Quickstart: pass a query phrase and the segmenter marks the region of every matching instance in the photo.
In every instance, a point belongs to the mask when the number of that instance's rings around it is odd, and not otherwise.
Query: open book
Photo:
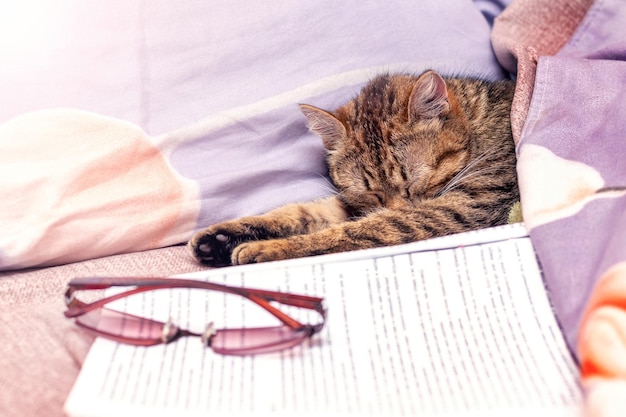
[[[254,415],[421,416],[580,416],[582,395],[577,366],[564,341],[549,302],[532,246],[523,225],[511,225],[393,247],[248,266],[226,268],[185,275],[214,282],[322,296],[327,300],[328,320],[325,329],[303,345],[275,354],[239,357],[217,355],[194,338],[184,338],[168,345],[136,347],[99,339],[94,343],[66,404],[66,412],[73,417]],[[198,294],[198,290],[170,290],[143,295],[118,307],[164,319],[171,317],[182,327],[202,328],[209,322],[224,317],[253,326],[267,319],[247,300],[230,300],[208,304],[206,292]]]

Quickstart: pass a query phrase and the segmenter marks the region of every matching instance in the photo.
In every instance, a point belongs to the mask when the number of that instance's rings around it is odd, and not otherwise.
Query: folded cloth
[[[49,110],[24,114],[0,126],[0,142],[4,151],[0,154],[0,177],[3,184],[3,197],[0,201],[1,221],[3,232],[0,238],[0,269],[15,269],[35,265],[56,265],[116,253],[138,251],[175,244],[185,240],[194,228],[198,208],[196,187],[173,170],[161,152],[141,129],[127,122],[76,110]]]
[[[509,70],[517,70],[518,82],[512,117],[514,132],[518,146],[518,170],[523,216],[539,258],[554,307],[569,345],[581,362],[582,377],[588,390],[587,405],[589,415],[601,417],[623,415],[626,392],[626,268],[626,167],[622,160],[626,149],[626,12],[620,0],[603,0],[594,2],[587,0],[564,1],[520,0],[515,2],[496,19],[492,36],[497,56]]]

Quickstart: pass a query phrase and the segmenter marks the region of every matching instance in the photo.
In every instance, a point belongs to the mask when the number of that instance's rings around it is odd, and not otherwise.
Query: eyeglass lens
[[[109,309],[104,308],[91,311],[77,318],[77,323],[101,335],[121,342],[147,346],[162,343],[173,340],[178,332],[178,328],[165,323]],[[234,355],[256,354],[273,352],[292,347],[302,342],[307,336],[307,332],[294,330],[286,325],[270,327],[219,329],[211,338],[210,344],[215,353]],[[201,335],[185,331],[185,335],[201,336]]]

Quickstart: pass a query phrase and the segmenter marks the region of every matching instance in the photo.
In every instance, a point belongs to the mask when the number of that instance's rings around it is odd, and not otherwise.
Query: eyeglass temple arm
[[[64,313],[65,316],[69,318],[76,317],[80,315],[104,306],[109,303],[129,296],[134,294],[162,288],[169,288],[160,286],[154,287],[138,287],[131,290],[119,293],[106,297],[100,299],[91,303],[86,303],[75,298],[74,293],[77,290],[101,289],[100,287],[96,288],[76,288],[71,286],[66,290],[65,297],[66,304],[68,308]],[[101,287],[104,288],[110,288],[108,287]]]
[[[267,290],[237,287],[232,287],[227,285],[195,280],[170,278],[134,277],[125,278],[117,277],[94,277],[90,278],[75,278],[68,284],[78,290],[105,289],[116,286],[147,286],[196,288],[223,291],[243,295],[246,293],[253,293],[283,304],[306,308],[314,308],[315,303],[319,303],[322,299],[318,297]]]
[[[108,303],[138,293],[159,289],[176,288],[193,288],[213,290],[239,295],[248,299],[267,311],[288,326],[295,329],[303,327],[301,323],[289,316],[270,304],[269,301],[273,301],[283,304],[314,310],[325,320],[326,313],[322,298],[296,294],[291,294],[273,291],[234,287],[202,281],[179,279],[157,278],[140,278],[78,278],[71,281],[66,292],[66,302],[68,309],[65,313],[65,317],[75,317],[97,308],[101,308]],[[81,290],[104,289],[117,286],[137,286],[134,289],[107,297],[91,303],[85,303],[75,299],[73,295],[74,291]]]

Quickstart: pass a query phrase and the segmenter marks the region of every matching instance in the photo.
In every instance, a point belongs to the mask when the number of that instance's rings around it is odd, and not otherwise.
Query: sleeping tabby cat
[[[197,260],[212,266],[253,263],[399,244],[506,223],[509,210],[518,199],[515,150],[510,127],[510,111],[514,88],[513,81],[488,82],[470,79],[444,79],[435,71],[428,71],[419,76],[403,75],[383,75],[372,80],[353,100],[331,113],[306,104],[300,105],[311,131],[320,136],[326,149],[330,177],[338,191],[334,196],[308,203],[287,205],[260,216],[246,217],[214,225],[196,234],[188,244]]]

